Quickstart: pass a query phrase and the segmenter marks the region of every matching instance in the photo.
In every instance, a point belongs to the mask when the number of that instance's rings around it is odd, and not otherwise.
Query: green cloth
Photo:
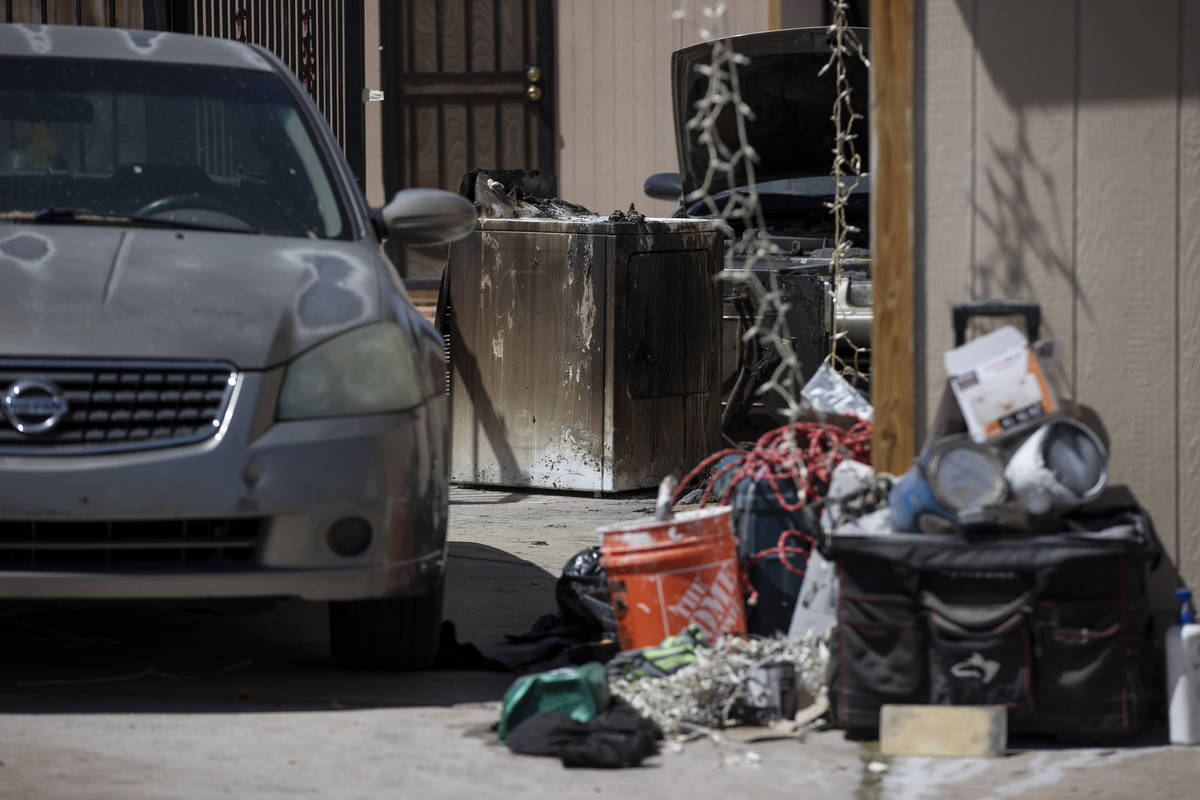
[[[577,667],[567,667],[520,677],[512,684],[504,695],[498,729],[500,743],[504,743],[506,734],[522,721],[536,713],[553,710],[561,711],[580,723],[589,722],[611,702],[605,667],[596,661]]]

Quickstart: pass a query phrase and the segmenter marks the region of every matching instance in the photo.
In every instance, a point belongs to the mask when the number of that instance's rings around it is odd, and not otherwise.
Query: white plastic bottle
[[[1179,615],[1179,623],[1168,630],[1165,641],[1167,674],[1167,688],[1169,737],[1171,744],[1200,744],[1200,624],[1196,624],[1194,614],[1190,608],[1191,590],[1178,588],[1175,595],[1181,604]]]

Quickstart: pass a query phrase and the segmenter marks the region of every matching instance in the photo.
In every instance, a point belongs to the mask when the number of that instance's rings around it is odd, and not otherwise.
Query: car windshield
[[[0,57],[0,215],[18,219],[27,212],[64,211],[79,214],[150,218],[158,222],[294,236],[345,239],[348,229],[345,212],[307,123],[282,79],[270,72],[196,65],[36,57]]]

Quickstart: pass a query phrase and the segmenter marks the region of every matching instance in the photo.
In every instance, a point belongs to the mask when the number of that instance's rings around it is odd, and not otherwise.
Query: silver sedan
[[[433,190],[408,190],[381,209],[368,209],[336,142],[310,98],[285,66],[264,49],[229,41],[142,31],[0,25],[0,539],[0,598],[144,598],[294,597],[330,603],[331,637],[335,659],[350,666],[420,667],[429,664],[437,645],[446,552],[448,428],[443,341],[415,310],[379,245],[385,234],[418,243],[452,240],[472,229],[475,210],[464,198]]]

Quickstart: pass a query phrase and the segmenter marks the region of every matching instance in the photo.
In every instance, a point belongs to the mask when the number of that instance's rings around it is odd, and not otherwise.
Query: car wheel
[[[333,659],[338,666],[350,668],[372,668],[406,670],[419,670],[431,666],[438,649],[442,610],[442,587],[440,583],[437,590],[429,594],[410,597],[384,598],[330,603],[329,628]]]

